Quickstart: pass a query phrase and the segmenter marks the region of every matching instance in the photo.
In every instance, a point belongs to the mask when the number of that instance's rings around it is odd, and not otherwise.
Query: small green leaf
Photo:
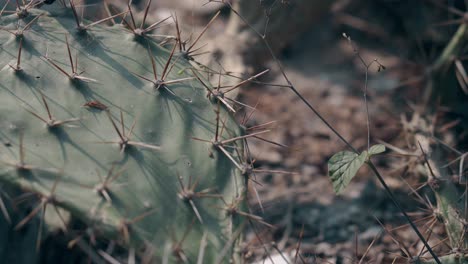
[[[386,148],[385,146],[381,144],[376,144],[378,145],[375,145],[371,147],[370,146],[369,153],[369,157],[385,152]]]
[[[346,187],[367,159],[368,153],[365,151],[360,154],[348,151],[342,151],[332,156],[328,162],[329,176],[331,179],[334,189],[335,193],[340,194]]]

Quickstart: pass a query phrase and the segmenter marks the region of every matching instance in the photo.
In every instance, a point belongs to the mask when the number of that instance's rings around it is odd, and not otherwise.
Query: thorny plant
[[[136,27],[133,16],[130,3],[128,4],[129,10],[112,15],[111,14],[106,18],[93,23],[89,23],[85,24],[78,14],[77,7],[74,0],[70,0],[66,3],[62,2],[63,7],[71,11],[71,15],[66,20],[64,24],[60,24],[58,32],[63,32],[63,29],[70,30],[70,28],[63,28],[62,25],[71,24],[73,31],[69,31],[69,35],[65,35],[64,49],[57,49],[56,42],[51,43],[41,46],[41,51],[45,49],[45,55],[39,57],[40,53],[35,54],[39,63],[48,67],[46,64],[54,68],[46,73],[54,76],[53,81],[58,76],[58,80],[65,86],[70,86],[73,88],[78,88],[86,82],[86,87],[95,87],[106,84],[105,77],[101,75],[99,81],[88,77],[83,76],[84,72],[79,66],[78,59],[85,58],[85,65],[89,65],[87,59],[89,53],[88,46],[81,46],[78,52],[75,46],[77,39],[85,37],[90,41],[97,40],[92,37],[102,33],[108,37],[107,32],[100,32],[101,27],[98,24],[120,19],[125,20],[125,16],[130,13],[130,18],[133,24],[121,22],[131,29],[133,33],[141,38],[128,39],[132,43],[137,43],[136,49],[145,48],[146,45],[150,59],[144,63],[144,66],[150,66],[143,69],[129,69],[125,68],[115,72],[118,74],[125,70],[127,74],[123,77],[137,80],[137,78],[131,78],[131,73],[142,79],[152,83],[155,90],[161,92],[166,91],[175,97],[179,97],[171,89],[171,85],[177,83],[200,78],[200,76],[181,79],[172,79],[174,75],[171,71],[175,66],[189,65],[185,60],[188,55],[174,54],[180,40],[176,39],[171,52],[162,56],[161,51],[162,49],[158,46],[153,44],[150,32],[156,28],[159,24],[154,24],[147,28],[144,26],[149,6],[151,2],[150,0],[145,10],[145,18],[140,27]],[[114,171],[117,164],[123,168],[127,168],[131,166],[127,164],[135,161],[137,166],[143,166],[139,169],[145,169],[150,165],[144,164],[143,157],[146,155],[148,159],[152,159],[157,154],[149,156],[148,152],[142,151],[137,153],[133,152],[131,157],[126,157],[112,155],[111,158],[118,157],[118,160],[105,161],[105,164],[96,161],[98,167],[96,171],[99,182],[95,183],[95,178],[85,182],[92,185],[83,184],[79,182],[73,183],[91,191],[85,195],[94,200],[96,195],[99,206],[93,207],[84,206],[85,210],[81,216],[85,218],[79,220],[87,220],[92,219],[97,220],[95,225],[99,232],[104,222],[111,221],[112,232],[118,232],[119,240],[114,240],[118,243],[123,241],[126,247],[133,246],[132,242],[138,239],[133,239],[134,235],[140,240],[146,230],[140,226],[142,225],[146,227],[148,221],[142,221],[148,218],[153,219],[152,215],[154,210],[150,210],[136,217],[122,217],[122,215],[128,216],[137,215],[142,211],[137,208],[122,208],[122,202],[125,203],[120,197],[123,192],[116,192],[117,179],[122,177],[127,179],[129,174],[132,174],[132,179],[139,174],[134,172],[123,173],[123,169],[119,171]],[[32,119],[34,125],[38,119],[50,129],[42,131],[48,137],[52,132],[55,137],[51,137],[54,145],[58,140],[62,144],[64,139],[88,158],[95,159],[88,155],[89,148],[81,148],[71,140],[71,135],[82,128],[82,125],[89,123],[90,119],[84,118],[79,114],[80,118],[59,119],[55,118],[54,114],[59,114],[58,109],[63,108],[63,101],[57,100],[50,92],[56,86],[46,89],[34,90],[34,101],[26,104],[28,106],[20,105],[23,109],[34,117],[27,120]],[[119,137],[115,140],[109,139],[105,136],[103,140],[91,141],[95,147],[104,144],[118,145],[121,153],[128,152],[130,147],[143,148],[154,150],[161,150],[158,146],[134,140],[131,137],[141,138],[140,131],[140,124],[137,124],[138,114],[133,117],[133,123],[127,126],[124,120],[124,112],[126,116],[129,111],[123,107],[119,107],[120,114],[120,118],[114,118],[112,109],[117,105],[107,98],[102,96],[98,97],[107,104],[104,104],[94,97],[85,96],[85,102],[76,100],[80,105],[88,110],[97,118],[103,118],[103,122],[99,121],[99,128],[105,128],[107,137],[110,128]],[[215,166],[218,158],[223,160],[221,168],[230,170],[238,176],[237,169],[244,171],[253,171],[253,169],[244,169],[244,163],[240,154],[241,146],[235,145],[248,137],[257,136],[268,131],[263,131],[257,132],[255,128],[252,129],[254,132],[246,136],[239,136],[240,131],[233,132],[231,129],[239,130],[239,128],[232,118],[232,116],[226,115],[221,118],[222,113],[226,113],[225,109],[221,109],[218,103],[216,129],[216,151],[220,151],[219,157],[215,158]],[[232,199],[222,185],[215,186],[219,194],[208,189],[198,190],[198,180],[193,183],[190,177],[186,186],[183,179],[178,178],[180,188],[176,188],[178,196],[182,202],[188,204],[190,209],[189,214],[194,217],[198,232],[205,223],[199,208],[203,206],[200,198],[216,198],[218,204],[223,201],[218,196],[227,194],[226,198]],[[36,218],[40,210],[42,213],[40,217],[41,223],[40,232],[37,239],[37,248],[42,238],[42,231],[46,206],[53,204],[65,208],[70,211],[70,207],[64,205],[72,195],[63,197],[66,202],[57,201],[56,192],[58,188],[58,181],[52,185],[50,193],[41,189],[37,191],[35,185],[31,187],[41,198],[39,207],[34,207],[31,212],[25,220],[20,222],[20,227],[25,226],[31,219]],[[21,177],[16,177],[14,184],[19,185],[23,184],[28,185],[37,180],[42,180],[40,176],[52,172],[51,170],[46,173],[41,169],[25,164],[25,150],[23,146],[23,134],[20,134],[19,162],[11,162],[7,161],[3,162],[9,167],[13,167]],[[93,261],[100,262],[99,259],[102,258],[111,262],[115,260],[111,255],[112,251],[103,251],[87,246],[87,241],[82,239],[85,236],[89,236],[91,245],[95,244],[96,239],[100,239],[100,237],[95,238],[94,227],[88,227],[87,231],[77,235],[69,244],[70,247],[77,245],[81,249],[86,252]],[[36,34],[32,34],[24,37],[28,42],[28,46],[23,47],[23,38],[19,38],[12,44],[16,44],[17,51],[16,64],[11,63],[9,67],[15,75],[12,75],[15,81],[20,78],[27,79],[30,68],[22,65],[30,66],[30,61],[22,63],[21,58],[30,56],[30,46],[32,42],[28,38],[36,37]],[[232,218],[248,218],[249,223],[256,222],[262,218],[246,212],[243,210],[245,195],[240,193],[244,191],[244,183],[237,183],[236,187],[236,197],[239,197],[232,204],[226,205],[226,215],[215,220],[228,221]],[[237,223],[231,226],[235,229],[234,236],[226,238],[228,243],[223,246],[222,254],[219,255],[217,262],[224,262],[226,257],[231,258],[232,251],[240,236],[244,225],[237,226]],[[185,84],[179,86],[194,88],[199,89],[199,101],[197,107],[204,104],[208,106],[216,105],[204,97],[205,92],[211,98],[210,93],[204,90],[204,86],[195,87],[193,83],[189,85]],[[30,10],[32,14],[36,15],[35,18],[27,24],[21,32],[31,28],[40,31],[41,27],[34,24],[35,21],[40,21],[41,15],[36,14],[41,10]],[[175,257],[183,261],[185,253],[181,250],[182,246],[182,242],[177,242],[174,246]],[[191,52],[196,51],[195,46],[202,36],[203,31],[186,51],[191,57],[196,55]],[[78,129],[74,129],[61,134],[61,128],[76,122]],[[255,80],[255,76],[243,81],[236,86],[228,88],[232,91],[237,88],[248,82]],[[158,63],[161,56],[165,59],[163,69],[160,76],[157,63]],[[200,245],[199,263],[203,263],[205,246]],[[102,210],[105,211],[108,207],[112,210],[118,208],[122,209],[126,212],[105,212],[101,214]],[[154,78],[148,78],[143,75],[147,70],[151,68]],[[141,202],[142,209],[153,206],[146,205],[155,202],[151,200],[147,203],[146,200]],[[93,178],[93,173],[87,172],[82,174],[80,178]],[[105,37],[93,43],[102,48],[102,41],[106,41]],[[60,185],[70,185],[70,177],[63,177],[65,182]],[[58,22],[44,13],[51,21],[51,25],[57,26]],[[65,89],[60,92],[67,93],[75,93],[75,89]],[[61,171],[52,170],[62,176],[65,176],[65,171]],[[130,253],[133,252],[133,257],[129,256],[135,262],[135,252],[129,247]],[[52,53],[54,57],[49,56],[49,46],[53,46],[50,50],[54,49]],[[7,210],[2,210],[6,218],[10,219]],[[52,37],[56,40],[61,38],[61,33]],[[68,63],[70,70],[66,69],[67,63],[63,64],[63,57]],[[72,81],[63,83],[62,76]],[[186,144],[191,145],[189,138],[184,138]],[[212,160],[206,155],[206,161],[212,164]],[[202,114],[212,115],[209,109]],[[96,30],[91,32],[89,29],[95,25]],[[106,170],[106,176],[102,178],[101,173]],[[45,114],[41,114],[38,110],[45,109]],[[205,127],[209,133],[213,132],[211,128]],[[101,91],[90,90],[90,93],[97,93]],[[160,99],[159,93],[155,93],[155,97]],[[230,137],[222,138],[222,135],[226,136],[228,132]],[[157,50],[159,54],[153,54],[153,50]],[[79,116],[69,112],[69,116]],[[214,167],[209,173],[213,173],[216,171]],[[65,146],[63,143],[60,147],[65,150]],[[37,80],[43,77],[35,75]],[[191,106],[185,102],[187,109]],[[184,118],[191,117],[192,112]],[[112,63],[106,66],[117,66]],[[62,198],[62,187],[59,193]],[[56,69],[60,74],[53,73]],[[212,248],[209,255],[213,256]],[[109,59],[116,53],[111,53]],[[94,75],[92,71],[86,74]],[[110,122],[105,122],[106,116]],[[23,71],[25,74],[16,74]],[[165,149],[166,152],[170,152],[170,149]],[[195,119],[193,124],[198,124]],[[43,42],[37,42],[40,46]],[[40,169],[42,174],[37,173]],[[61,59],[58,54],[63,55]],[[183,59],[183,63],[178,62]],[[20,86],[20,90],[25,86]],[[213,155],[214,150],[210,151]],[[11,169],[6,171],[10,173]],[[220,92],[218,97],[221,98]],[[26,141],[29,143],[30,138]],[[215,16],[212,21],[217,18]],[[97,254],[93,251],[97,250]]]
[[[17,161],[4,160],[0,160],[0,163],[6,164],[4,165],[14,168],[18,173],[20,177],[24,174],[28,174],[28,172],[30,172],[34,170],[41,170],[45,171],[56,172],[56,170],[51,168],[42,168],[26,163],[25,158],[24,137],[24,133],[25,132],[21,131],[19,137],[18,149],[19,157]]]
[[[42,16],[40,15],[39,15],[35,17],[30,21],[22,28],[20,28],[20,25],[18,20],[17,29],[13,31],[5,28],[2,28],[2,30],[4,30],[10,33],[16,37],[18,39],[22,39],[24,35],[25,32],[29,30],[34,23]]]
[[[189,261],[187,257],[183,248],[183,245],[186,240],[188,236],[192,230],[195,223],[195,218],[189,225],[184,232],[180,240],[177,240],[174,234],[175,233],[171,233],[172,244],[171,246],[170,253],[171,251],[173,256],[174,255],[179,262],[188,263],[189,263]],[[168,257],[166,257],[164,262],[167,263],[168,261],[167,262]]]
[[[319,117],[332,132],[350,148],[353,152],[343,153],[333,162],[356,162],[353,166],[354,173],[336,170],[338,176],[335,180],[339,185],[337,191],[341,191],[356,173],[360,166],[366,163],[375,174],[395,204],[407,220],[436,262],[441,263],[427,242],[428,237],[424,237],[396,199],[377,169],[370,159],[372,155],[379,154],[385,150],[382,145],[370,146],[370,121],[367,98],[368,71],[373,64],[378,64],[378,70],[386,68],[376,60],[368,63],[363,60],[355,46],[352,47],[365,68],[366,74],[364,92],[367,120],[367,151],[359,152],[314,108],[312,104],[299,93],[286,74],[280,62],[276,57],[267,41],[265,33],[261,34],[227,1],[208,1],[226,4],[234,14],[240,17],[264,43],[278,67],[287,85],[278,85],[289,88],[308,108]],[[251,157],[246,138],[252,138],[263,139],[258,136],[270,130],[264,128],[268,123],[246,129],[247,135],[238,136],[224,135],[226,122],[220,115],[219,107],[221,103],[234,113],[236,104],[246,106],[233,99],[226,97],[226,93],[234,90],[251,81],[258,82],[256,79],[269,72],[266,70],[260,73],[242,81],[238,84],[223,90],[220,84],[221,73],[219,73],[218,87],[212,88],[207,84],[194,72],[194,75],[207,90],[209,96],[217,101],[216,120],[216,130],[214,139],[192,138],[196,140],[211,144],[214,150],[225,156],[240,170],[246,175],[250,175],[254,172],[268,172],[265,170],[255,169],[253,165],[255,161]],[[182,41],[177,17],[173,15],[176,26],[177,37],[169,57],[160,76],[158,76],[156,62],[149,47],[148,52],[151,62],[154,80],[135,73],[138,77],[152,83],[157,91],[162,88],[175,95],[167,86],[171,84],[191,80],[195,78],[186,78],[174,80],[167,80],[168,75],[175,63],[171,64],[175,49],[179,48],[180,56],[192,61],[198,50],[193,48],[220,13],[218,12],[209,22],[192,44],[186,49],[186,41]],[[79,31],[84,31],[97,24],[112,20],[118,17],[123,17],[122,21],[137,37],[145,36],[169,18],[157,22],[145,28],[146,21],[151,0],[147,2],[142,23],[137,27],[131,7],[131,1],[128,2],[128,10],[90,24],[84,25],[78,15],[73,0],[68,0]],[[136,146],[156,150],[161,147],[130,140],[136,122],[136,118],[126,134],[122,111],[120,111],[120,128],[108,110],[106,106],[98,101],[89,101],[84,106],[105,111],[114,129],[119,137],[119,141],[108,141],[102,143],[118,144],[122,153],[129,146]],[[214,194],[210,194],[209,190],[195,191],[199,181],[192,182],[190,177],[187,187],[179,177],[180,188],[179,198],[188,203],[195,214],[199,222],[204,223],[193,199],[206,197],[219,198]],[[82,76],[78,68],[77,55],[73,61],[67,35],[66,43],[71,69],[71,74],[48,57],[47,53],[43,58],[59,71],[72,80],[88,82],[96,82],[96,80]],[[238,215],[247,218],[249,223],[253,221],[268,225],[261,217],[242,211],[238,206],[243,197],[239,194],[230,204],[223,200],[225,205],[223,208],[228,216]],[[43,216],[47,204],[55,204],[55,194],[59,178],[53,184],[49,195],[42,195],[41,203],[19,224],[20,228],[41,210]],[[112,166],[105,179],[100,179],[101,183],[93,188],[110,204],[109,184],[121,175],[121,171],[114,174]],[[152,210],[134,218],[121,220],[120,230],[127,245],[130,239],[130,227],[156,211]],[[79,121],[74,119],[58,121],[53,118],[44,94],[42,100],[47,112],[48,120],[29,110],[26,110],[50,127],[55,127],[70,122]],[[192,228],[195,218],[180,241],[175,243],[172,251],[180,261],[188,262],[182,249],[182,243]],[[22,136],[20,142],[20,163],[13,165],[20,170],[33,168],[24,164],[24,153],[22,149]],[[15,32],[8,31],[16,36],[22,35],[40,16],[37,16],[22,29]],[[22,39],[19,47],[16,65],[9,67],[16,71],[20,70]],[[231,246],[240,234],[242,230],[240,226],[225,247]],[[299,258],[304,262],[300,252],[300,241],[295,256],[295,263]],[[31,8],[28,4],[20,8],[19,1],[18,15]],[[238,159],[233,156],[232,152],[237,152],[237,157],[244,157],[244,161]],[[239,153],[239,141],[246,153]],[[126,14],[130,14],[131,23],[127,22]],[[267,32],[269,15],[267,21],[264,32]],[[273,246],[277,251],[281,252],[277,246]],[[351,38],[345,36],[351,44]],[[37,237],[39,244],[41,234]],[[247,181],[252,179],[246,176]],[[457,66],[459,73],[461,68]],[[461,156],[461,162],[465,156]],[[222,259],[225,253],[223,249]],[[282,5],[287,2],[281,1]]]
[[[126,16],[123,17],[122,22],[122,23],[126,25],[135,36],[136,37],[155,36],[159,36],[157,35],[156,35],[147,34],[158,28],[163,23],[170,18],[170,16],[154,23],[144,28],[147,19],[150,6],[151,6],[152,0],[148,0],[146,6],[144,13],[142,22],[141,22],[140,26],[137,26],[134,15],[132,9],[132,0],[129,0],[127,4],[128,8],[128,11],[127,11],[130,15],[131,24],[127,21]]]
[[[150,48],[148,48],[148,52],[151,62],[153,74],[154,79],[152,80],[139,74],[134,74],[142,79],[152,83],[155,90],[164,89],[175,97],[177,95],[170,89],[167,87],[171,84],[175,84],[187,81],[193,80],[195,78],[191,77],[172,80],[167,80],[167,77],[173,68],[177,61],[178,60],[174,61],[171,65],[171,61],[173,57],[176,45],[174,45],[171,52],[169,57],[164,66],[161,76],[158,77],[157,68],[156,62]]]
[[[86,185],[82,185],[83,187],[88,188],[93,190],[104,198],[107,202],[112,203],[112,192],[110,188],[113,183],[115,181],[125,172],[125,167],[120,170],[116,172],[114,172],[116,164],[113,164],[107,174],[105,178],[102,178],[102,176],[100,172],[96,168],[96,173],[99,179],[99,183],[93,186]]]
[[[221,13],[219,10],[213,17],[206,25],[201,32],[192,43],[188,48],[186,48],[187,42],[188,40],[184,41],[182,40],[181,35],[181,31],[179,25],[178,20],[176,15],[172,16],[175,23],[177,37],[179,50],[181,56],[188,60],[194,61],[194,57],[200,55],[204,54],[207,52],[195,53],[198,51],[203,48],[203,46],[199,48],[195,49],[194,48],[195,46],[202,37],[206,31]]]
[[[79,72],[78,67],[78,54],[75,55],[75,60],[73,60],[73,57],[71,53],[70,46],[68,41],[68,37],[69,36],[65,35],[66,44],[68,55],[70,65],[71,69],[71,73],[69,73],[60,66],[55,62],[48,56],[48,52],[46,52],[46,55],[42,57],[50,63],[53,67],[73,81],[90,82],[96,82],[98,81],[81,75],[85,72],[83,71]]]
[[[221,87],[221,80],[222,72],[218,73],[218,86],[214,89],[210,87],[200,78],[196,72],[192,70],[193,73],[201,84],[208,90],[208,96],[219,101],[223,103],[223,105],[233,112],[236,112],[233,105],[229,103],[236,104],[243,107],[252,108],[251,106],[245,104],[237,100],[231,98],[226,95],[228,93],[243,86],[269,72],[269,68],[253,76],[246,79],[231,87]]]
[[[196,191],[200,179],[198,178],[192,183],[192,176],[189,176],[188,185],[184,184],[182,177],[179,176],[178,178],[180,186],[180,191],[178,194],[179,198],[184,202],[190,205],[196,216],[199,221],[203,224],[203,220],[199,211],[195,203],[195,201],[201,198],[220,198],[223,197],[213,192],[213,190],[209,188],[200,191]]]
[[[8,66],[16,72],[20,72],[22,69],[20,63],[21,65],[21,58],[23,42],[23,39],[20,39],[20,41],[19,45],[17,58],[16,63],[16,65],[14,65],[8,64]]]
[[[157,212],[157,208],[153,208],[155,209],[148,210],[139,215],[132,218],[125,218],[120,221],[119,226],[120,233],[121,233],[125,243],[128,245],[130,244],[130,231],[134,226],[136,224],[141,221],[142,221],[149,216]]]
[[[39,194],[40,199],[39,200],[39,204],[22,220],[15,226],[15,230],[18,230],[22,228],[30,221],[40,212],[40,222],[37,236],[36,245],[36,251],[39,251],[42,238],[42,234],[44,227],[44,223],[45,219],[44,219],[46,212],[47,207],[49,204],[52,206],[60,220],[63,225],[62,227],[65,232],[67,230],[66,223],[62,215],[56,205],[58,201],[55,193],[59,182],[61,177],[59,174],[53,184],[49,194],[45,195]]]
[[[47,128],[52,129],[62,127],[60,126],[79,121],[81,119],[77,118],[72,118],[64,120],[56,120],[51,113],[49,106],[44,95],[41,92],[41,98],[47,113],[47,118],[49,119],[46,119],[42,117],[33,111],[28,109],[25,110],[41,121],[46,124]]]
[[[120,17],[123,15],[127,14],[127,12],[131,12],[131,10],[122,12],[117,14],[108,16],[109,17],[94,22],[87,25],[86,25],[82,22],[83,18],[79,16],[77,10],[76,6],[74,2],[76,0],[69,0],[69,4],[71,8],[76,24],[76,29],[81,33],[85,33],[87,30],[96,25],[107,22],[107,21],[111,21],[115,18]],[[64,6],[66,6],[65,3]]]
[[[28,16],[29,15],[29,11],[34,8],[39,6],[45,2],[49,1],[49,0],[29,1],[27,4],[25,0],[15,0],[16,7],[16,11],[6,11],[5,9],[11,1],[12,0],[7,0],[4,7],[2,9],[0,13],[1,16],[4,13],[9,14],[7,13],[12,13],[16,14],[19,18],[24,18]]]
[[[153,150],[161,150],[160,146],[153,145],[142,142],[134,141],[130,140],[131,137],[136,124],[136,120],[135,118],[127,134],[125,131],[125,127],[123,113],[124,112],[120,111],[120,123],[121,127],[119,128],[115,122],[110,112],[106,111],[108,117],[120,140],[118,141],[106,141],[101,143],[110,144],[118,144],[122,154],[124,153],[128,147],[132,146],[145,148]]]

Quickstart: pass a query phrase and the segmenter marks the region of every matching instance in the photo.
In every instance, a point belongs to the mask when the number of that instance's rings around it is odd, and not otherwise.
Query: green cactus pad
[[[29,15],[21,20],[15,15],[2,17],[0,23],[3,29],[0,33],[0,129],[0,183],[36,194],[50,212],[56,206],[68,211],[73,219],[78,219],[99,232],[102,236],[138,250],[145,246],[153,247],[154,259],[187,260],[194,263],[204,251],[204,262],[219,258],[228,260],[233,252],[220,256],[226,246],[233,241],[233,235],[240,226],[221,207],[244,195],[243,177],[232,160],[240,162],[241,145],[230,141],[229,157],[212,144],[217,128],[223,131],[220,140],[239,136],[242,132],[230,113],[222,107],[217,121],[216,104],[208,98],[206,89],[195,77],[190,63],[176,54],[170,60],[171,69],[164,81],[190,78],[178,83],[168,84],[158,88],[148,80],[154,80],[151,57],[160,76],[171,52],[159,46],[150,38],[136,38],[134,34],[119,24],[111,27],[96,25],[83,32],[78,31],[71,12],[48,13],[42,10],[29,10]],[[22,34],[14,34],[18,27],[23,28],[33,21]],[[19,68],[17,62],[20,45],[22,49]],[[194,186],[195,195],[187,191]],[[202,243],[207,243],[206,248],[199,250]],[[184,196],[182,185],[187,189]],[[40,212],[34,218],[42,217]]]

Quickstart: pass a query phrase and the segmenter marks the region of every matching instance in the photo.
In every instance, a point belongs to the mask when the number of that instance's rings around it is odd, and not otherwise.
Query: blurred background
[[[148,15],[148,24],[176,15],[183,39],[192,44],[216,12],[220,10],[221,14],[207,29],[196,45],[201,48],[195,60],[215,70],[233,76],[222,79],[223,85],[239,81],[236,77],[248,78],[266,69],[271,69],[257,81],[245,85],[230,95],[246,105],[237,117],[249,127],[268,123],[272,131],[261,138],[251,138],[249,142],[257,170],[249,199],[251,213],[262,216],[274,229],[261,225],[252,225],[247,235],[246,254],[250,262],[263,261],[281,263],[293,262],[297,251],[306,263],[406,263],[413,258],[429,256],[421,243],[371,172],[363,168],[341,196],[336,196],[328,176],[327,161],[333,154],[347,148],[328,127],[292,92],[284,75],[333,127],[357,149],[362,150],[367,146],[366,110],[363,94],[366,85],[370,116],[370,142],[386,144],[388,151],[375,159],[387,183],[438,254],[444,255],[453,250],[447,242],[445,230],[433,206],[436,202],[430,186],[426,160],[417,143],[421,135],[427,138],[429,147],[437,143],[436,154],[445,173],[466,182],[467,170],[463,162],[467,147],[468,109],[468,77],[465,69],[468,56],[468,33],[462,33],[455,50],[450,49],[455,34],[467,20],[468,1],[458,0],[234,0],[226,1],[190,0],[152,0]],[[128,0],[80,0],[75,3],[85,18],[96,20],[127,9]],[[154,34],[176,36],[174,21],[169,18]],[[141,21],[147,1],[134,0],[131,4],[137,19]],[[5,10],[14,10],[16,3],[11,0]],[[162,37],[161,43],[171,43],[170,38]],[[212,80],[215,85],[219,77],[212,75]],[[8,1],[1,0],[2,7]],[[466,191],[460,199],[466,199]]]

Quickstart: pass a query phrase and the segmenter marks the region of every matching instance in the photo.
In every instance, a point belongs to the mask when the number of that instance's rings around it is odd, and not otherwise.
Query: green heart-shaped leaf
[[[332,156],[328,162],[329,176],[331,179],[334,189],[335,193],[340,194],[346,187],[367,159],[368,155],[367,150],[360,154],[348,151],[342,151]]]

